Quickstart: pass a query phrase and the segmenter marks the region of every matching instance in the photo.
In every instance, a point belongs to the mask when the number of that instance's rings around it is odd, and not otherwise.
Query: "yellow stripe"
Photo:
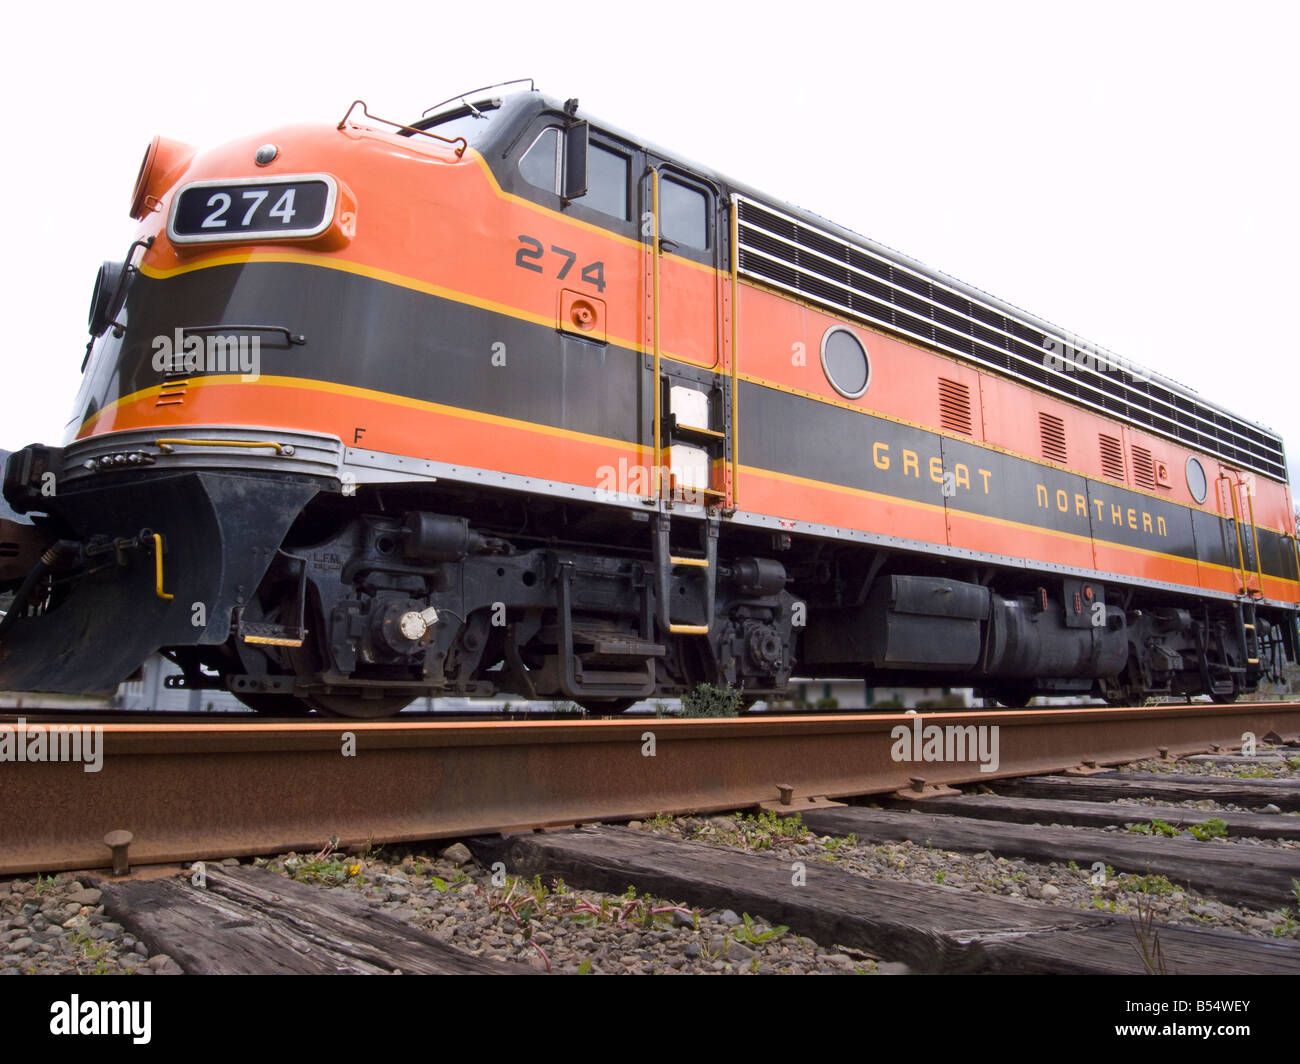
[[[236,386],[244,390],[251,385],[290,388],[339,394],[502,427],[521,429],[544,435],[614,448],[630,449],[643,458],[646,449],[638,443],[613,439],[542,424],[461,408],[334,382],[279,376],[261,376],[254,382],[233,383],[230,375],[212,375],[191,379],[195,386]],[[132,393],[103,408],[85,422],[82,427],[118,406],[149,399],[160,389],[156,386]],[[158,426],[161,431],[168,431],[170,426]]]
[[[556,327],[556,319],[548,315],[539,315],[509,304],[487,299],[405,275],[333,256],[296,252],[247,249],[240,251],[223,253],[166,269],[141,264],[140,272],[153,279],[164,279],[205,269],[253,262],[294,264],[318,267],[356,275],[463,304],[549,328]],[[643,349],[638,340],[610,332],[609,339],[611,343],[635,353]],[[665,350],[662,356],[680,362],[711,370],[717,364],[716,356],[712,362],[699,361]]]

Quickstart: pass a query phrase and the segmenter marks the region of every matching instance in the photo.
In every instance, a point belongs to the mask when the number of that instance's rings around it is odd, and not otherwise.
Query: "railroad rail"
[[[136,723],[68,724],[99,751],[99,771],[83,761],[26,760],[0,759],[0,874],[102,867],[115,859],[150,864],[317,848],[334,835],[342,847],[522,830],[547,826],[779,803],[795,809],[815,807],[813,799],[897,792],[928,796],[945,786],[1238,747],[1245,734],[1293,741],[1300,737],[1300,703],[854,715],[744,719],[445,722],[306,722],[282,726],[243,722],[177,725]],[[986,730],[987,743],[965,759],[927,760],[900,747],[901,736],[923,735],[928,727]],[[0,720],[0,732],[18,725]]]

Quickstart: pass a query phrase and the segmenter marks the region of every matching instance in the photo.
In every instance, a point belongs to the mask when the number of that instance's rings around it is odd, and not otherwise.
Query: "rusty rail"
[[[745,807],[786,797],[862,795],[906,789],[921,778],[928,787],[1056,771],[1094,762],[1101,765],[1238,746],[1244,734],[1300,738],[1300,703],[1224,706],[1201,704],[1138,709],[1072,709],[707,720],[378,723],[312,722],[281,726],[252,723],[103,725],[101,771],[85,772],[83,763],[0,760],[0,874],[102,867],[110,862],[107,833],[130,831],[130,861],[136,865],[319,848],[333,834],[343,845],[408,841],[598,820]],[[963,761],[895,760],[902,728],[926,727],[998,727],[997,770],[984,772],[975,754]],[[0,730],[16,728],[11,719],[0,721]]]

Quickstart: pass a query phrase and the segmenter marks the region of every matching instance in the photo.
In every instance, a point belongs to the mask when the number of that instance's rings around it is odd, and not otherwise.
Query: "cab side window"
[[[626,221],[630,218],[629,206],[631,161],[628,155],[591,141],[588,153],[588,193],[575,202],[586,208]],[[528,184],[558,195],[561,189],[564,132],[559,127],[548,127],[539,134],[519,160],[519,174]]]
[[[522,178],[533,186],[557,193],[559,186],[559,179],[561,132],[557,127],[549,127],[542,131],[520,160],[519,168]]]
[[[584,205],[608,215],[625,220],[630,217],[628,210],[629,194],[630,161],[627,156],[592,142],[588,156],[588,193],[583,199]]]

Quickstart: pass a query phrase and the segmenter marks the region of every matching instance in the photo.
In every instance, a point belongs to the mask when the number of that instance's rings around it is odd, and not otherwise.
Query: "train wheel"
[[[391,693],[368,697],[359,690],[348,693],[326,692],[313,693],[303,697],[303,703],[323,716],[365,720],[376,720],[396,715],[412,701],[414,696],[409,694]],[[285,656],[294,674],[302,681],[319,680],[324,668],[325,655],[310,630],[313,626],[309,624],[309,634],[302,646],[286,648]],[[321,625],[314,626],[318,634]]]
[[[636,698],[624,698],[620,699],[600,700],[589,700],[585,703],[584,708],[588,717],[608,717],[620,714],[642,699]]]
[[[371,720],[395,716],[413,700],[410,695],[395,695],[367,698],[360,695],[328,694],[320,693],[307,696],[302,701],[309,707],[326,716],[354,719]]]
[[[262,716],[273,717],[298,718],[308,716],[312,711],[312,707],[302,700],[293,696],[261,693],[235,693],[235,697],[242,703]]]
[[[993,691],[992,696],[999,705],[1006,708],[1019,709],[1025,708],[1030,700],[1034,697],[1033,689],[1021,688],[1001,688]]]

